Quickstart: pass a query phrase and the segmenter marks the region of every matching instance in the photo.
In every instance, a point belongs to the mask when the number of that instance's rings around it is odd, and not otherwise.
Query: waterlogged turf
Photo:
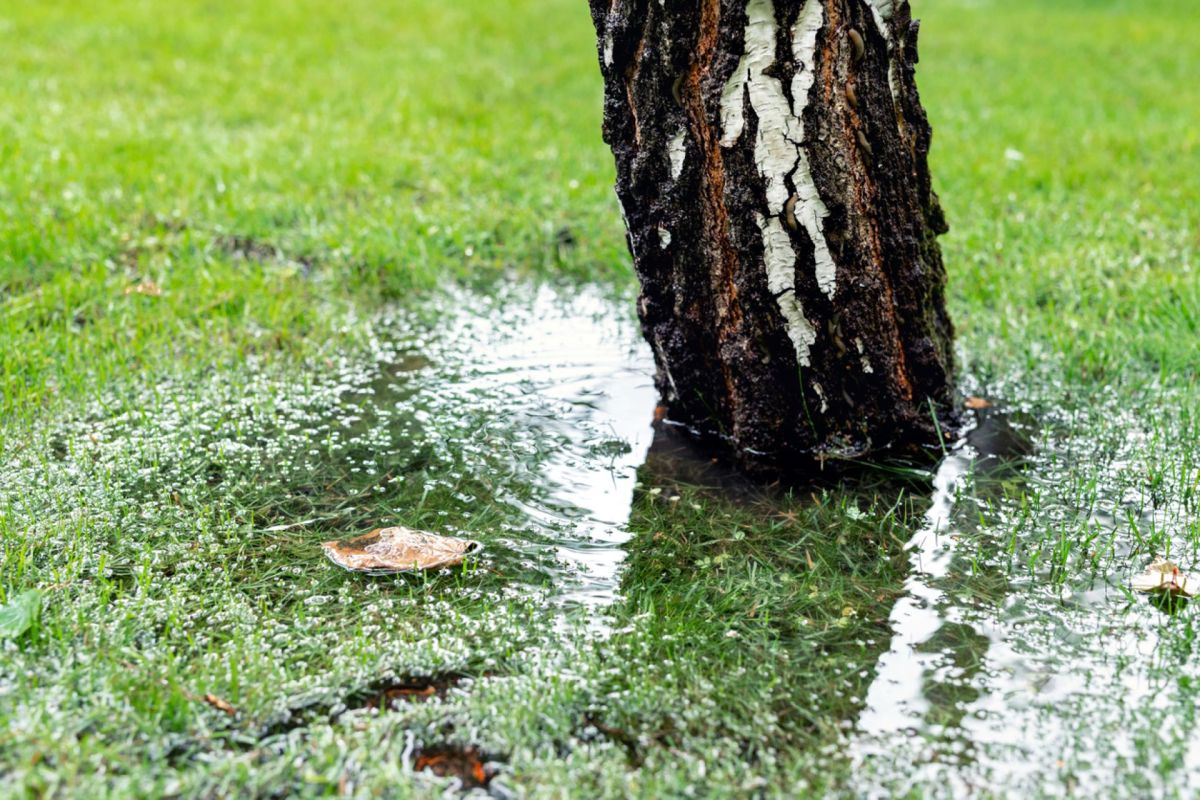
[[[121,3],[0,6],[0,599],[21,611],[0,639],[0,794],[19,796],[438,796],[448,788],[508,796],[1194,796],[1200,789],[1195,712],[1200,686],[1195,607],[1160,608],[1126,586],[1157,555],[1200,568],[1200,316],[1199,12],[1188,2],[922,2],[920,86],[935,130],[933,173],[953,230],[944,240],[966,394],[988,398],[966,443],[948,451],[923,479],[891,465],[803,489],[749,486],[654,422],[650,360],[637,329],[609,156],[599,138],[600,87],[586,11],[573,3],[186,4]],[[380,578],[345,573],[322,557],[320,542],[398,524],[482,541],[483,552],[452,571]]]
[[[361,342],[317,353],[307,365],[278,365],[254,357],[236,365],[142,375],[33,429],[9,457],[0,483],[13,583],[42,586],[46,600],[41,626],[7,649],[8,782],[35,790],[183,793],[303,791],[431,789],[437,781],[409,776],[417,751],[449,745],[475,749],[497,763],[490,790],[534,794],[570,784],[587,793],[653,792],[715,780],[732,789],[791,782],[817,732],[837,727],[813,707],[850,707],[884,638],[880,614],[900,577],[884,549],[901,541],[903,500],[862,511],[836,554],[821,541],[822,529],[842,526],[845,503],[878,502],[871,493],[795,497],[743,488],[732,496],[679,486],[670,478],[678,449],[658,459],[660,471],[619,466],[630,445],[613,437],[605,410],[614,371],[627,370],[645,386],[650,366],[625,302],[546,287],[495,291],[487,298],[454,293],[414,314],[384,312],[360,324]],[[320,541],[383,524],[402,524],[475,537],[485,552],[458,569],[415,577],[371,578],[344,572],[322,558]],[[471,676],[430,704],[405,703],[389,713],[355,708],[353,698],[373,684],[444,674]],[[639,414],[648,449],[653,436],[653,395]],[[570,327],[574,342],[547,347],[546,329],[564,335]],[[612,606],[621,567],[626,567],[624,600]],[[530,341],[543,345],[540,365],[528,359]],[[633,534],[644,540],[628,552],[620,546]],[[877,624],[858,625],[856,607]]]

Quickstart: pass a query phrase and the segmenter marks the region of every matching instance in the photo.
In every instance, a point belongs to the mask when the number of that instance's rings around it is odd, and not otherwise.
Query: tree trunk
[[[670,418],[721,444],[747,469],[760,473],[809,472],[831,459],[858,459],[931,445],[952,417],[952,326],[944,306],[945,275],[936,236],[947,229],[926,165],[931,133],[914,84],[918,25],[904,0],[590,0],[605,85],[604,137],[616,156],[618,193],[640,286],[639,315],[657,362],[657,381]]]

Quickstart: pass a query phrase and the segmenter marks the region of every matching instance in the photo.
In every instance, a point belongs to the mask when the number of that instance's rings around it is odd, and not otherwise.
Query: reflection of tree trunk
[[[765,472],[808,468],[827,457],[860,458],[888,447],[936,442],[932,408],[946,416],[951,401],[952,329],[943,302],[944,272],[935,236],[946,228],[926,167],[930,132],[914,83],[917,29],[904,0],[591,0],[605,82],[605,137],[617,158],[617,189],[642,290],[638,311],[657,361],[659,387],[672,417],[729,446],[744,467]]]
[[[1031,420],[993,409],[974,411],[976,425],[965,437],[970,448],[943,460],[925,523],[907,543],[910,568],[905,595],[898,600],[889,617],[893,633],[888,652],[880,659],[857,727],[862,734],[848,748],[852,763],[884,754],[894,756],[895,736],[901,731],[917,730],[934,742],[953,741],[953,757],[965,762],[975,757],[972,737],[962,735],[962,720],[979,709],[974,705],[996,676],[988,671],[988,659],[995,655],[997,614],[1012,591],[1003,553],[1009,545],[985,521],[1008,492],[1019,491],[1025,480],[1024,468],[1035,451],[1031,433],[1036,429]]]
[[[650,485],[660,485],[667,483],[710,489],[719,489],[733,496],[758,490],[759,486],[750,482],[747,477],[729,465],[714,459],[708,451],[698,445],[694,438],[688,436],[678,427],[657,421],[654,425],[654,436],[645,460],[639,472],[639,480]]]
[[[976,425],[967,433],[966,441],[976,453],[972,468],[976,475],[975,486],[976,494],[985,493],[988,499],[997,499],[1004,488],[1001,483],[1007,477],[1020,478],[1028,458],[1035,453],[1031,432],[1037,428],[1034,420],[1026,415],[1011,414],[993,409],[983,409],[975,412]]]

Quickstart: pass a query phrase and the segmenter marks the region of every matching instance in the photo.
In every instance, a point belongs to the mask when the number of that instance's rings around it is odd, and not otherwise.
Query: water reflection
[[[1194,749],[1182,723],[1194,714],[1169,699],[1179,694],[1177,665],[1163,668],[1165,637],[1160,614],[1149,603],[1135,602],[1119,588],[1127,576],[1116,570],[1085,572],[1078,565],[1094,555],[1108,555],[1108,564],[1124,564],[1166,522],[1130,489],[1134,470],[1113,453],[1069,453],[1066,446],[1033,453],[1028,421],[986,415],[962,448],[945,459],[935,481],[934,501],[921,530],[912,538],[906,596],[892,609],[892,646],[881,660],[864,709],[844,744],[854,765],[861,797],[890,797],[917,791],[930,796],[1062,796],[1078,792],[1137,796],[1150,790],[1190,796],[1191,774],[1180,769]],[[1096,507],[1080,509],[1080,475],[1087,476]]]
[[[654,439],[646,456],[646,462],[642,472],[648,482],[659,484],[673,484],[715,491],[726,497],[763,498],[762,485],[753,482],[727,462],[715,457],[681,427],[665,421],[656,421],[654,425]]]
[[[956,498],[971,465],[972,455],[965,449],[945,457],[935,476],[933,499],[922,527],[905,546],[910,552],[911,573],[905,583],[906,594],[896,603],[889,617],[894,634],[891,647],[877,665],[877,677],[870,688],[858,726],[866,737],[862,758],[879,755],[870,745],[875,741],[884,742],[889,734],[916,730],[932,706],[924,691],[926,675],[938,675],[942,658],[941,650],[927,646],[949,621],[942,610],[944,594],[937,584],[948,575],[954,560],[953,536],[951,518]]]
[[[652,423],[657,394],[653,384],[653,364],[649,349],[640,338],[631,342],[627,332],[612,324],[613,311],[594,295],[577,296],[566,307],[543,288],[534,302],[534,312],[517,335],[488,355],[509,379],[520,379],[530,395],[530,406],[555,410],[538,422],[542,428],[560,446],[540,466],[546,491],[539,506],[525,505],[528,512],[559,531],[555,547],[558,558],[576,577],[561,590],[565,600],[590,606],[606,605],[615,600],[624,545],[630,535],[627,529],[637,475],[653,440]]]
[[[895,605],[890,616],[893,638],[889,651],[881,657],[850,747],[856,770],[889,778],[904,774],[906,786],[918,786],[932,777],[918,763],[927,758],[954,783],[962,773],[949,767],[968,764],[975,756],[974,742],[961,733],[977,703],[984,699],[989,656],[1005,645],[1003,632],[980,620],[1008,595],[1009,585],[1004,572],[964,557],[958,545],[962,537],[975,534],[980,510],[1005,491],[1007,481],[1020,480],[1020,468],[1033,451],[1029,433],[993,411],[981,411],[976,425],[956,451],[946,455],[934,478],[932,500],[923,524],[907,544],[911,571],[905,582],[905,594]],[[898,787],[889,785],[863,791],[868,796],[888,797]],[[940,784],[952,794],[969,791],[970,784]]]
[[[487,314],[472,314],[454,321],[458,328],[448,337],[470,347],[450,356],[459,392],[478,399],[526,437],[537,452],[524,494],[510,490],[504,497],[540,535],[529,541],[511,541],[514,546],[529,553],[552,546],[561,574],[555,576],[552,591],[564,604],[599,607],[611,604],[616,598],[638,468],[645,462],[653,437],[652,423],[657,396],[653,383],[653,359],[633,320],[631,306],[592,288],[562,290],[546,284],[522,296],[516,288]]]
[[[992,642],[989,631],[976,629],[963,615],[970,606],[1000,600],[1007,590],[1002,574],[981,575],[959,559],[956,544],[965,531],[955,519],[967,516],[960,509],[960,496],[969,481],[973,488],[994,492],[998,482],[1016,474],[1022,460],[1032,452],[1029,436],[1015,429],[1008,419],[986,410],[959,449],[944,458],[934,478],[932,500],[923,525],[906,545],[912,570],[905,582],[905,594],[895,605],[889,618],[894,634],[890,651],[882,657],[857,728],[865,735],[860,759],[878,755],[872,745],[886,739],[888,734],[917,730],[929,724],[938,730],[957,725],[967,703],[979,695],[971,685]],[[960,606],[949,600],[948,591],[961,592],[958,585],[968,577],[976,602]]]
[[[1117,447],[1112,436],[1078,436],[1068,418],[1061,431],[1041,430],[1035,454],[1030,419],[986,411],[964,444],[945,458],[934,478],[931,502],[919,528],[907,544],[910,574],[888,620],[894,637],[878,661],[860,713],[841,748],[853,762],[859,795],[884,798],[914,792],[936,796],[1038,794],[1051,781],[1060,795],[1081,787],[1100,793],[1117,772],[1131,789],[1163,787],[1160,772],[1141,772],[1157,757],[1191,774],[1200,769],[1200,746],[1189,745],[1187,716],[1179,709],[1158,721],[1140,709],[1189,692],[1170,683],[1179,670],[1155,670],[1164,659],[1187,659],[1191,652],[1165,652],[1156,628],[1166,618],[1191,626],[1189,613],[1168,618],[1147,603],[1131,603],[1119,590],[1121,567],[1160,539],[1171,504],[1147,498],[1139,467],[1121,453],[1137,451],[1137,440]],[[642,478],[736,492],[741,481],[660,425],[655,436],[652,359],[626,303],[593,291],[542,289],[497,301],[471,300],[438,327],[446,339],[406,402],[431,418],[459,408],[467,419],[446,438],[446,458],[471,458],[464,468],[494,482],[494,501],[508,508],[507,524],[489,539],[489,560],[528,588],[535,567],[552,599],[592,615],[616,599],[630,537],[630,511],[642,462]],[[1135,430],[1130,420],[1112,420],[1113,429]]]

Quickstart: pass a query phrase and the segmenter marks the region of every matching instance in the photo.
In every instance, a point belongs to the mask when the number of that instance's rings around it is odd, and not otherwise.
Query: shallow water
[[[889,612],[893,641],[875,666],[876,676],[844,740],[861,796],[883,798],[914,789],[928,795],[1047,796],[1108,792],[1116,775],[1125,794],[1194,790],[1200,747],[1188,744],[1195,699],[1177,686],[1179,676],[1200,671],[1164,661],[1164,653],[1183,637],[1190,649],[1189,617],[1166,618],[1156,607],[1123,591],[1132,563],[1150,560],[1137,544],[1147,529],[1177,524],[1181,510],[1153,501],[1145,489],[1141,465],[1130,462],[1137,442],[1100,435],[1085,441],[1056,428],[1039,431],[1027,415],[987,412],[961,447],[947,455],[933,479],[930,507],[907,547],[910,564],[904,595]],[[521,386],[521,402],[505,406],[514,426],[555,443],[530,476],[539,491],[517,505],[534,534],[515,549],[554,547],[559,568],[550,594],[566,603],[599,608],[616,600],[637,468],[645,459],[671,459],[669,436],[652,443],[652,362],[632,320],[595,295],[565,297],[543,287],[521,313],[468,323],[480,348],[463,357],[472,390],[495,400]],[[1089,538],[1102,559],[1090,569],[1080,568],[1080,538]],[[1098,407],[1092,413],[1110,416],[1107,432],[1138,425]],[[695,481],[720,487],[724,480],[710,471]]]
[[[460,390],[497,404],[507,424],[551,446],[529,477],[536,490],[529,500],[510,499],[537,531],[534,548],[549,540],[564,574],[557,577],[553,594],[567,603],[599,608],[616,599],[637,473],[647,456],[653,437],[652,422],[657,401],[651,355],[626,307],[590,288],[564,293],[544,284],[530,296],[508,300],[491,314],[459,319],[460,330],[450,338],[468,346],[446,354],[449,371],[457,371]]]
[[[1137,416],[1096,403],[1085,420],[1035,427],[1028,415],[986,412],[963,445],[946,457],[933,479],[930,507],[907,546],[910,568],[904,595],[889,612],[893,640],[874,668],[876,677],[844,739],[861,797],[888,797],[914,789],[933,796],[1027,796],[1110,793],[1115,775],[1126,796],[1145,791],[1186,794],[1199,788],[1200,748],[1189,743],[1196,698],[1181,678],[1200,684],[1200,670],[1191,665],[1191,610],[1172,618],[1123,590],[1133,564],[1149,560],[1156,533],[1183,524],[1187,512],[1147,489],[1146,465],[1138,462]],[[429,340],[397,338],[396,351],[425,355],[384,361],[418,366],[396,370],[394,386],[369,400],[383,409],[397,402],[471,474],[497,477],[495,499],[506,507],[506,527],[490,538],[487,558],[511,571],[516,592],[528,581],[543,588],[550,602],[581,609],[603,629],[601,609],[617,600],[633,496],[642,462],[682,462],[693,471],[692,482],[737,491],[737,480],[693,455],[669,436],[654,438],[652,359],[626,303],[591,290],[515,287],[497,301],[464,294],[444,308]],[[1196,553],[1171,551],[1185,561]]]
[[[637,480],[672,471],[688,484],[739,494],[746,485],[669,435],[655,436],[652,361],[627,299],[589,288],[514,285],[491,297],[460,291],[378,320],[368,341],[297,372],[261,360],[125,388],[47,427],[44,441],[13,455],[0,481],[9,517],[50,532],[39,557],[50,567],[78,570],[81,580],[145,580],[158,594],[127,593],[88,617],[124,612],[132,619],[192,615],[188,597],[220,594],[221,629],[210,631],[204,618],[190,619],[188,634],[202,648],[209,636],[272,636],[270,652],[284,664],[327,655],[343,683],[363,667],[334,610],[356,621],[364,607],[396,609],[412,584],[340,579],[320,556],[319,543],[395,523],[484,540],[479,574],[440,577],[418,592],[424,621],[437,616],[442,597],[530,598],[553,616],[592,621],[591,631],[605,631],[603,609],[618,601]],[[910,539],[905,594],[888,610],[892,642],[871,669],[875,677],[833,758],[850,758],[858,796],[888,797],[913,791],[925,796],[1194,795],[1200,792],[1200,737],[1193,735],[1200,683],[1193,607],[1171,616],[1123,590],[1130,574],[1161,552],[1189,567],[1195,562],[1197,520],[1194,467],[1164,468],[1193,445],[1183,440],[1147,445],[1156,430],[1145,411],[1097,395],[1076,411],[1031,416],[988,414],[960,449],[949,454],[934,477],[930,507]],[[462,662],[436,648],[471,647],[452,636],[422,640],[430,664]],[[325,676],[300,671],[279,692],[281,699],[323,687]],[[397,635],[371,643],[406,663],[416,660],[409,640]],[[269,632],[259,604],[265,594],[272,600]],[[515,625],[496,634],[509,640],[527,632]],[[1190,423],[1174,419],[1161,428],[1184,431]]]
[[[1189,608],[1172,620],[1150,603],[1125,591],[1136,539],[1152,526],[1181,525],[1182,509],[1154,508],[1149,496],[1137,490],[1138,468],[1116,454],[1093,451],[1020,453],[1009,467],[979,450],[997,444],[992,437],[977,435],[945,459],[935,478],[933,500],[924,523],[909,543],[910,569],[905,595],[891,611],[892,644],[879,663],[864,709],[845,738],[860,796],[884,798],[916,790],[927,796],[1138,796],[1142,793],[1189,797],[1200,787],[1191,727],[1195,717],[1195,693],[1188,687],[1199,671],[1189,658],[1193,639]],[[1081,514],[1110,570],[1052,569],[1048,563],[1022,569],[1021,561],[1058,540],[1064,552],[1079,545],[1076,520]],[[1057,506],[1053,495],[1078,503],[1070,484],[1082,472],[1096,488],[1096,509]],[[1037,495],[1045,506],[1025,516],[1014,512],[1019,503]],[[1041,494],[1025,493],[1027,481]]]
[[[1150,495],[1131,434],[1138,428],[1137,418],[1097,407],[1089,413],[1109,417],[1088,441],[1053,426],[1042,432],[1027,415],[986,411],[962,445],[944,459],[933,480],[930,506],[907,546],[910,568],[904,594],[889,613],[894,639],[875,667],[876,676],[845,742],[861,796],[881,798],[912,790],[939,796],[1064,796],[1076,793],[1111,794],[1115,775],[1125,795],[1146,791],[1186,794],[1199,790],[1200,745],[1190,745],[1195,702],[1191,689],[1179,689],[1179,678],[1200,681],[1200,669],[1179,662],[1176,648],[1191,649],[1190,610],[1174,618],[1123,590],[1132,566],[1150,560],[1143,541],[1149,531],[1180,527],[1185,511]],[[599,606],[615,601],[636,471],[651,447],[650,413],[654,403],[650,358],[630,318],[604,312],[604,301],[594,295],[565,299],[544,288],[519,320],[506,319],[487,335],[489,357],[474,366],[474,385],[487,394],[518,381],[527,394],[517,426],[537,428],[556,442],[557,449],[539,464],[536,478],[545,489],[521,509],[550,542],[571,577],[553,592],[569,602]],[[1081,567],[1081,538],[1099,558],[1089,570]],[[699,482],[720,484],[708,474]],[[671,445],[661,436],[655,449]]]

